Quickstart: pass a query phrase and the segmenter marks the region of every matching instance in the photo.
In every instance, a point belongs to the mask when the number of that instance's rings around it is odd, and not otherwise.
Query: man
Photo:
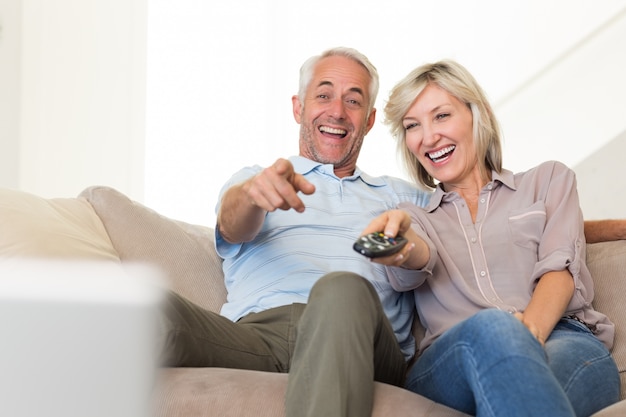
[[[294,119],[300,124],[300,156],[277,160],[270,168],[250,167],[235,174],[223,189],[219,205],[216,244],[218,252],[223,258],[228,300],[219,315],[204,311],[179,297],[172,298],[168,365],[233,367],[290,373],[286,399],[287,416],[371,416],[374,380],[402,386],[406,369],[406,361],[414,353],[414,341],[410,332],[414,307],[411,295],[394,292],[387,280],[384,268],[352,250],[352,244],[373,217],[407,200],[423,206],[429,197],[405,181],[386,177],[373,178],[358,170],[356,163],[365,136],[374,124],[378,73],[365,56],[352,49],[336,48],[308,60],[302,67],[299,94],[292,99]]]
[[[237,172],[222,189],[216,231],[216,247],[223,260],[228,299],[219,315],[206,311],[175,295],[171,298],[166,349],[166,365],[230,367],[289,373],[286,401],[286,416],[371,416],[374,380],[403,386],[406,362],[415,351],[411,331],[414,307],[412,294],[393,292],[385,268],[352,251],[352,244],[373,217],[406,201],[424,206],[430,197],[404,181],[388,177],[370,177],[358,169],[356,163],[365,136],[374,124],[376,111],[374,105],[378,90],[378,73],[367,58],[353,49],[335,48],[309,59],[301,68],[299,94],[292,98],[294,119],[300,124],[299,156],[278,160],[268,168],[250,167]]]

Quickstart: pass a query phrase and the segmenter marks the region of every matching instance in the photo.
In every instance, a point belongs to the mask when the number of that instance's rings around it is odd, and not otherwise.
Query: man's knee
[[[333,272],[322,277],[313,287],[308,302],[308,308],[316,306],[320,307],[315,309],[320,314],[327,314],[337,318],[349,319],[350,316],[355,315],[361,317],[364,321],[366,316],[377,317],[383,314],[381,302],[379,297],[373,286],[368,280],[357,274],[349,272]]]
[[[371,297],[377,297],[377,293],[371,283],[363,277],[357,274],[350,272],[339,271],[327,274],[318,280],[313,287],[311,293],[311,297],[323,296],[326,298],[336,297],[337,299],[345,301],[350,298],[361,299]]]

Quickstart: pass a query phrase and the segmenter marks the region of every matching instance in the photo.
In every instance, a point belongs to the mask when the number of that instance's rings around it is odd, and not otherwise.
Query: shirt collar
[[[304,175],[316,170],[326,175],[337,178],[334,172],[334,166],[331,164],[325,164],[300,156],[293,156],[288,159],[293,164],[295,172]],[[343,180],[355,180],[359,178],[364,182],[372,186],[381,186],[386,185],[386,181],[381,177],[374,177],[367,174],[357,167],[356,167],[355,172],[351,176],[343,178]]]
[[[514,175],[510,170],[503,169],[501,173],[492,170],[492,180],[484,187],[488,187],[491,183],[494,189],[501,184],[512,190],[516,190],[515,179]],[[440,184],[438,184],[428,204],[425,209],[426,211],[431,212],[441,205],[441,203],[444,199],[453,198],[458,195],[456,192],[445,192]]]

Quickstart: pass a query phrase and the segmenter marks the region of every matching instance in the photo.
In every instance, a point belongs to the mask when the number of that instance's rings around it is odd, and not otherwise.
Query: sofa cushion
[[[284,400],[288,375],[284,373],[276,373],[236,369],[214,368],[164,368],[161,372],[155,393],[154,416],[161,417],[218,416],[223,417],[285,417]],[[382,383],[375,382],[372,417],[462,417],[467,415],[401,388]]]
[[[587,263],[594,280],[595,297],[593,302],[594,308],[608,316],[615,323],[615,336],[612,354],[618,366],[621,380],[621,399],[626,399],[626,314],[624,310],[624,300],[626,300],[626,240],[610,242],[604,242],[587,245]]]
[[[25,192],[0,188],[0,258],[53,258],[110,261],[120,262],[101,221],[89,203],[84,198],[61,198],[47,199]]]
[[[214,235],[212,229],[175,220],[166,217],[129,198],[113,188],[101,186],[94,186],[83,191],[80,196],[90,202],[102,221],[114,246],[123,262],[134,262],[147,263],[158,267],[165,275],[171,289],[199,305],[212,311],[219,311],[226,297],[220,258],[216,254],[214,248]]]

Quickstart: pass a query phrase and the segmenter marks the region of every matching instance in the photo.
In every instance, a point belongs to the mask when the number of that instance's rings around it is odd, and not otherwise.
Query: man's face
[[[364,137],[372,127],[375,119],[375,109],[368,115],[370,77],[366,69],[356,62],[343,56],[333,56],[324,58],[318,62],[311,81],[306,91],[304,102],[300,102],[296,95],[292,99],[294,116],[300,126],[300,155],[325,164],[333,164],[336,175],[340,177],[351,175],[354,171]]]

